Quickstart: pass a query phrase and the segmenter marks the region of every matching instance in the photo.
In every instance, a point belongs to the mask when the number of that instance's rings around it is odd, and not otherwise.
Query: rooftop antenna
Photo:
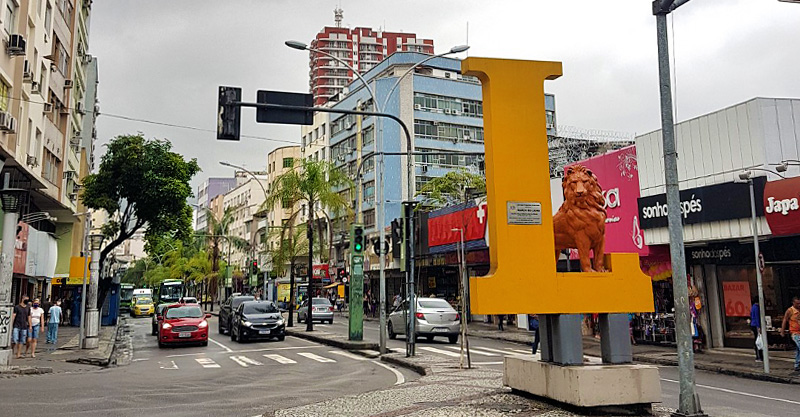
[[[334,12],[336,27],[340,29],[341,25],[343,17],[343,11],[338,5],[334,11]]]

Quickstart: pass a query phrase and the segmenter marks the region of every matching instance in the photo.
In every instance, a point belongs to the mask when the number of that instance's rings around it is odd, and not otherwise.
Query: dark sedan
[[[285,338],[285,326],[283,318],[278,309],[272,301],[245,301],[240,304],[233,314],[230,332],[231,340],[236,341],[243,342],[247,340],[260,338],[264,339],[269,338],[276,338],[282,342]]]
[[[251,295],[242,295],[234,292],[221,306],[218,319],[218,331],[220,334],[229,333],[231,330],[233,315],[242,302],[253,301],[255,298]]]

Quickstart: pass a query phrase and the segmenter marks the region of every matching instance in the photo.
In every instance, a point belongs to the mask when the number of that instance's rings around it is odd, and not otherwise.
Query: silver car
[[[447,337],[450,344],[458,343],[460,331],[460,315],[446,300],[435,298],[417,298],[416,317],[416,329],[415,333],[417,337],[425,336],[428,341],[432,341],[434,337],[439,336]],[[398,334],[405,334],[406,326],[405,318],[408,313],[408,300],[401,305],[397,307],[390,313],[387,328],[389,337],[394,340]]]
[[[333,323],[334,315],[334,309],[331,303],[327,298],[319,297],[312,299],[312,321],[316,321]],[[299,323],[305,321],[306,319],[308,308],[308,301],[306,298],[298,309],[297,320]]]

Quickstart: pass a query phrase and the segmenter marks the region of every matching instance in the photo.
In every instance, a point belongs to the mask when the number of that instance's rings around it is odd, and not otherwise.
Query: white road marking
[[[486,356],[494,357],[498,356],[498,355],[494,353],[486,352],[470,347],[469,352],[472,354],[476,354]],[[460,346],[446,346],[452,350],[456,350],[460,352],[461,350]],[[484,348],[479,348],[482,349]]]
[[[498,349],[489,348],[485,347],[478,347],[478,349],[491,352],[498,353],[502,355],[518,355],[518,353],[514,353]],[[471,349],[472,351],[472,346]]]
[[[332,350],[328,352],[334,354],[335,354],[359,361],[365,361],[370,359],[368,358],[350,353],[350,352],[338,350]]]
[[[732,394],[736,394],[749,397],[767,400],[776,401],[787,403],[795,405],[800,405],[800,402],[779,398],[770,397],[738,391],[722,388],[704,385],[698,384],[695,386],[703,388]],[[674,383],[678,385],[680,381],[661,378],[662,381]]]
[[[257,361],[251,359],[245,356],[230,356],[230,359],[237,363],[238,364],[243,367],[247,367],[250,365],[259,366],[263,365],[263,364]]]
[[[298,355],[320,362],[325,363],[333,363],[337,362],[335,360],[320,356],[313,353],[307,352],[298,352]]]
[[[221,347],[227,352],[233,352],[233,350],[219,342],[209,337],[208,340],[217,345]]]
[[[218,364],[213,360],[209,358],[196,358],[195,360],[201,365],[205,368],[220,368],[220,365]]]
[[[282,364],[296,364],[297,362],[293,360],[277,354],[264,354],[263,356],[267,358],[275,361]]]
[[[491,362],[471,362],[472,365],[501,365],[505,363],[501,361],[497,362],[493,362],[489,361]]]
[[[241,350],[226,352],[224,353],[245,353],[262,352],[269,351],[292,350],[325,347],[321,345],[313,344],[315,345],[299,346],[286,347],[274,348],[265,348],[253,349]],[[179,354],[169,355],[165,357],[169,358],[178,357],[199,356],[203,356],[216,353],[223,353],[221,352],[196,352],[198,353]]]
[[[162,369],[173,370],[177,370],[178,368],[177,364],[173,361],[159,361],[159,368]]]
[[[132,362],[145,361],[149,360],[151,358],[139,358],[135,359],[132,359]]]
[[[372,360],[371,362],[387,369],[394,373],[396,377],[396,381],[394,385],[399,385],[404,383],[405,379],[402,373],[392,367],[389,366],[377,360]]]
[[[454,357],[460,357],[460,353],[455,353],[432,347],[425,346],[423,347],[419,347],[419,349],[425,350],[434,353],[442,354],[447,356]]]
[[[508,348],[508,350],[518,353],[527,354],[533,352],[530,350],[524,350]]]

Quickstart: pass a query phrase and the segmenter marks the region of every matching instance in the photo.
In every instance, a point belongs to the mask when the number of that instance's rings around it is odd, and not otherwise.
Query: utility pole
[[[2,250],[0,257],[0,367],[10,365],[12,353],[10,346],[12,331],[11,317],[13,309],[11,297],[16,231],[21,197],[24,190],[10,188],[10,174],[6,173],[4,177],[3,188],[0,192],[0,199],[4,213],[3,219]]]
[[[314,199],[310,198],[308,203],[309,207],[307,232],[307,236],[309,245],[308,260],[308,266],[307,275],[308,279],[307,300],[306,331],[313,331],[313,300],[314,296],[313,289],[313,223],[313,215]]]
[[[89,236],[92,254],[91,263],[90,283],[86,296],[86,304],[88,307],[85,316],[82,318],[86,320],[85,328],[86,330],[83,349],[94,349],[99,347],[99,322],[100,318],[97,306],[98,287],[100,272],[100,250],[104,236],[100,234],[93,234]]]
[[[675,305],[676,338],[679,367],[679,409],[672,415],[678,417],[697,417],[704,416],[696,390],[695,384],[693,346],[690,318],[685,254],[680,206],[679,183],[677,167],[677,153],[674,132],[674,122],[671,77],[669,62],[669,45],[667,29],[667,15],[689,0],[654,0],[653,5],[653,12],[656,18],[662,129],[665,169],[665,178],[667,206],[671,208],[668,212],[669,243],[673,276],[673,290]]]

